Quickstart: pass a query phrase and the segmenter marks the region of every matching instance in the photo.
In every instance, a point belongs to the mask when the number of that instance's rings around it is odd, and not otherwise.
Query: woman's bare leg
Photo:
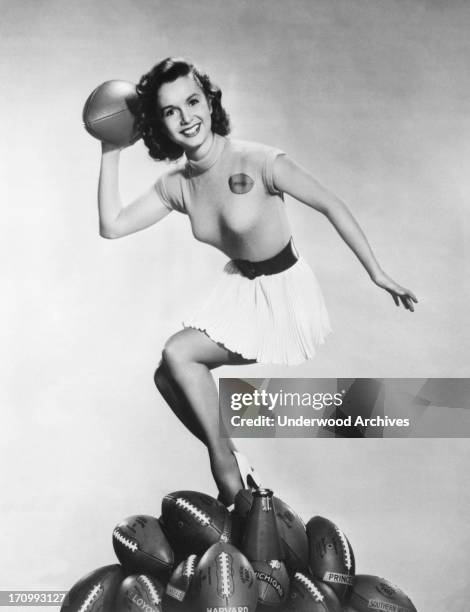
[[[212,368],[226,364],[254,363],[232,353],[211,340],[208,336],[198,330],[187,328],[171,337],[164,348],[162,362],[155,376],[157,385],[172,409],[189,430],[207,445],[213,475],[222,497],[225,503],[232,503],[235,494],[242,486],[240,475],[232,450],[234,446],[232,440],[219,436],[218,403],[217,388],[210,372]]]
[[[200,424],[193,412],[191,406],[185,396],[181,389],[172,376],[171,373],[164,360],[162,360],[154,375],[154,380],[157,388],[177,417],[191,433],[207,446],[207,442]],[[227,441],[232,451],[237,449],[232,439],[227,437]],[[213,366],[208,369],[212,369],[218,366]]]
[[[162,360],[154,375],[155,384],[158,390],[178,418],[189,431],[203,443],[207,444],[203,431],[198,420],[196,419],[186,398],[172,376],[164,360]]]

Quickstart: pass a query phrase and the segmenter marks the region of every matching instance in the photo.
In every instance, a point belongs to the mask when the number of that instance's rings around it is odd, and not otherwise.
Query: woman
[[[122,206],[118,189],[119,149],[103,143],[98,197],[101,235],[106,238],[117,238],[143,229],[159,221],[175,209],[188,215],[195,238],[218,248],[230,258],[221,279],[205,305],[166,344],[155,377],[156,385],[177,416],[208,447],[211,469],[223,502],[230,505],[239,489],[255,481],[254,475],[236,452],[231,440],[218,436],[218,395],[210,370],[223,364],[262,363],[298,363],[314,356],[315,349],[330,331],[327,311],[315,277],[293,246],[283,200],[284,192],[325,214],[364,266],[373,282],[390,293],[396,303],[411,311],[416,300],[412,292],[396,284],[380,267],[360,227],[342,202],[319,185],[313,177],[281,151],[258,144],[231,140],[226,137],[230,130],[228,117],[221,104],[221,93],[205,74],[184,60],[167,58],[142,77],[137,89],[140,101],[139,126],[150,155],[157,160],[184,158],[127,208]]]

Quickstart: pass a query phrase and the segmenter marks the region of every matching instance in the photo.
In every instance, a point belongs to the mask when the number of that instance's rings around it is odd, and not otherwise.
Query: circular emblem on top
[[[229,186],[231,191],[236,194],[243,194],[247,193],[252,189],[254,184],[254,180],[248,175],[243,173],[238,173],[230,176],[229,181]]]

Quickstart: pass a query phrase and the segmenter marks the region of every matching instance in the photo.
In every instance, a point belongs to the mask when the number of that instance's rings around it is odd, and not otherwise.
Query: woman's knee
[[[171,337],[166,343],[162,353],[162,361],[160,367],[162,377],[163,376],[168,375],[172,376],[187,365],[189,361],[187,352],[185,349],[184,343],[177,338]]]
[[[170,387],[173,380],[174,374],[178,372],[179,367],[183,365],[186,361],[180,348],[180,343],[172,337],[167,342],[162,352],[162,356],[161,361],[154,374],[154,381],[157,388],[162,394]]]
[[[193,364],[203,365],[210,369],[231,361],[229,353],[224,349],[221,348],[201,332],[191,329],[185,329],[170,337],[166,343],[162,353],[162,366],[170,378],[178,378],[179,373],[184,373],[188,367]]]

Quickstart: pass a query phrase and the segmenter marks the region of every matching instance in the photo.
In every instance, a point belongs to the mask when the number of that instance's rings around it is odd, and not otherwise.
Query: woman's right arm
[[[99,228],[100,235],[105,238],[113,239],[125,236],[146,228],[154,224],[171,212],[169,208],[160,200],[153,186],[147,191],[126,207],[123,207],[119,191],[119,171],[120,149],[102,142],[102,152],[98,192]]]

